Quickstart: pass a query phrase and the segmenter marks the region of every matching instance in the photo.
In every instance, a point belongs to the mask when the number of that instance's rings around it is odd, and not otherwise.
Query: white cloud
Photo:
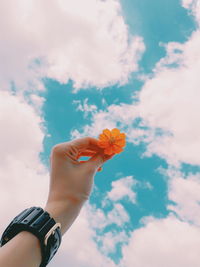
[[[200,53],[199,49],[200,45],[200,31],[198,28],[191,36],[188,41],[183,44],[179,43],[170,43],[166,45],[167,56],[159,61],[155,69],[153,77],[147,80],[139,95],[139,113],[147,127],[151,127],[149,139],[143,141],[149,142],[147,149],[147,155],[157,154],[167,160],[169,164],[178,165],[182,162],[196,165],[200,164],[198,152],[200,148],[200,127],[198,115],[200,111],[199,101],[200,97],[199,85]],[[198,22],[199,20],[199,8],[200,1],[183,1],[184,6],[193,10]],[[159,128],[162,134],[158,134]]]
[[[42,77],[48,77],[56,80],[62,83],[67,83],[69,79],[74,80],[74,88],[78,88],[90,86],[104,87],[111,84],[126,82],[130,73],[138,70],[138,61],[144,49],[144,45],[141,37],[129,35],[127,26],[121,13],[121,7],[119,1],[113,0],[101,1],[85,0],[84,2],[77,0],[72,1],[68,0],[60,0],[56,1],[50,0],[26,0],[16,0],[14,6],[12,0],[2,0],[0,4],[0,14],[1,20],[0,29],[1,33],[0,64],[1,73],[0,82],[1,89],[10,88],[11,83],[21,89],[44,89],[40,81]]]
[[[132,176],[128,176],[112,182],[112,187],[111,191],[109,191],[107,195],[110,200],[113,201],[118,201],[124,198],[128,198],[129,201],[133,203],[137,202],[136,201],[136,194],[133,190],[135,189],[133,188],[136,183]]]
[[[119,227],[123,227],[124,224],[130,221],[130,219],[129,215],[122,204],[118,203],[113,203],[112,208],[110,211],[106,212],[103,210],[94,206],[87,207],[88,210],[90,210],[89,217],[90,223],[93,228],[102,230],[106,227],[110,225],[114,224]]]
[[[192,11],[193,14],[196,19],[198,24],[200,24],[200,1],[198,0],[182,0],[182,3],[183,7],[189,9],[191,11]]]
[[[194,0],[182,0],[182,4],[184,8],[190,8],[192,4],[193,2],[194,4]],[[195,0],[195,1],[196,1],[197,0]]]
[[[128,245],[123,247],[123,259],[120,266],[127,267],[134,267],[132,266],[141,267],[151,266],[154,267],[178,267],[176,266],[186,267],[190,266],[194,267],[198,267],[200,264],[199,254],[200,240],[200,228],[178,220],[175,217],[171,216],[167,218],[159,220],[157,219],[151,220],[142,228],[134,231],[132,234]]]
[[[185,175],[176,169],[171,167],[170,169],[161,171],[168,179],[168,199],[173,202],[167,206],[168,210],[176,214],[177,217],[171,213],[167,218],[161,219],[157,219],[151,216],[142,218],[141,222],[144,226],[132,232],[128,244],[123,246],[122,251],[123,256],[120,265],[122,267],[136,266],[141,267],[151,266],[156,267],[172,267],[179,266],[186,267],[191,266],[198,267],[200,264],[199,256],[200,234],[200,199],[199,195],[200,189],[200,174],[191,174]]]
[[[119,232],[119,231],[112,232],[111,231],[106,233],[101,236],[98,236],[98,241],[102,242],[101,252],[102,250],[104,254],[107,255],[111,253],[115,253],[116,251],[116,245],[122,245],[128,242],[128,235],[124,231]]]
[[[198,115],[200,111],[198,98],[200,98],[199,87],[199,83],[200,55],[199,51],[200,41],[200,31],[195,31],[186,44],[171,43],[167,45],[168,54],[166,58],[162,59],[157,66],[154,77],[146,82],[139,96],[140,102],[139,109],[142,117],[148,126],[154,129],[159,128],[168,133],[167,135],[154,135],[148,147],[149,154],[156,154],[167,159],[169,163],[176,164],[179,162],[183,162],[191,164],[200,164],[198,153],[200,141],[200,128],[198,122]],[[171,67],[172,64],[178,64],[178,67]]]
[[[75,100],[74,99],[73,104],[77,105],[76,109],[77,111],[81,111],[84,112],[84,116],[85,118],[89,116],[90,113],[94,113],[97,109],[97,106],[93,104],[88,104],[88,98],[87,98],[83,100],[83,103],[81,103],[81,100]]]
[[[107,218],[108,220],[107,225],[109,221],[110,224],[115,224],[119,226],[123,227],[124,223],[128,222],[129,220],[130,222],[130,218],[129,215],[125,209],[122,204],[116,203],[118,204],[114,204],[114,208],[108,213]]]
[[[42,150],[42,144],[44,133],[40,126],[42,119],[35,113],[33,108],[24,101],[22,97],[12,95],[4,91],[0,91],[0,122],[1,126],[0,137],[1,142],[0,161],[0,176],[1,180],[0,195],[0,199],[1,203],[8,203],[5,205],[1,205],[1,214],[4,214],[1,221],[0,230],[3,230],[10,220],[23,209],[33,205],[44,205],[47,196],[48,186],[48,180],[49,180],[46,168],[40,163],[39,154]]]
[[[0,115],[1,129],[0,133],[1,145],[0,161],[0,165],[4,166],[6,164],[6,160],[26,160],[26,166],[35,166],[38,162],[38,154],[42,149],[42,143],[44,135],[41,129],[42,119],[34,112],[33,108],[24,101],[22,97],[15,96],[3,91],[4,92],[0,92]]]
[[[169,176],[168,195],[169,200],[173,201],[173,204],[168,205],[168,209],[175,212],[179,217],[182,220],[189,222],[198,226],[200,226],[200,193],[199,195],[200,189],[200,175],[199,173],[194,175],[189,173],[188,177],[179,171],[168,170],[167,175]]]

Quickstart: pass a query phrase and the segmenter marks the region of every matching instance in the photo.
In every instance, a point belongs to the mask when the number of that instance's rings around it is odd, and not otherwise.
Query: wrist
[[[61,223],[61,230],[62,236],[68,230],[75,220],[79,214],[83,204],[81,203],[72,203],[70,200],[69,202],[65,201],[48,201],[45,206],[44,210],[48,212],[50,215],[56,222]]]

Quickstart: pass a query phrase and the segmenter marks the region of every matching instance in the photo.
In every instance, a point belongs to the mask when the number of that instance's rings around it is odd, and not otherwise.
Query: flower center
[[[110,144],[113,144],[115,142],[115,138],[113,137],[111,137],[110,140]]]

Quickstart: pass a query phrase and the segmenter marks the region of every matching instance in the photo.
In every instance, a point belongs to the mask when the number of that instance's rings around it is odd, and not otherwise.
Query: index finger
[[[98,146],[98,140],[94,138],[90,137],[85,137],[83,138],[75,139],[71,141],[63,143],[58,144],[53,147],[51,154],[51,156],[56,155],[66,156],[66,153],[69,155],[67,156],[73,159],[74,157],[76,158],[79,153],[85,151],[101,152],[104,150]]]
[[[82,138],[77,139],[70,141],[71,145],[75,146],[79,151],[87,149],[89,149],[97,151],[103,150],[98,146],[98,140],[94,138],[90,137],[84,137]]]

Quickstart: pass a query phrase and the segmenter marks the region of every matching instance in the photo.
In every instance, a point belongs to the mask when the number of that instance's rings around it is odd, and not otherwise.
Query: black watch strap
[[[37,236],[40,241],[41,247],[42,257],[42,261],[40,267],[46,266],[55,254],[57,251],[61,243],[61,232],[60,230],[61,226],[58,222],[57,224],[54,219],[50,217],[49,213],[45,211],[39,207],[32,207],[23,211],[17,216],[13,220],[6,229],[3,234],[0,242],[0,246],[2,246],[15,236],[22,231],[26,231],[30,232],[36,236]]]

